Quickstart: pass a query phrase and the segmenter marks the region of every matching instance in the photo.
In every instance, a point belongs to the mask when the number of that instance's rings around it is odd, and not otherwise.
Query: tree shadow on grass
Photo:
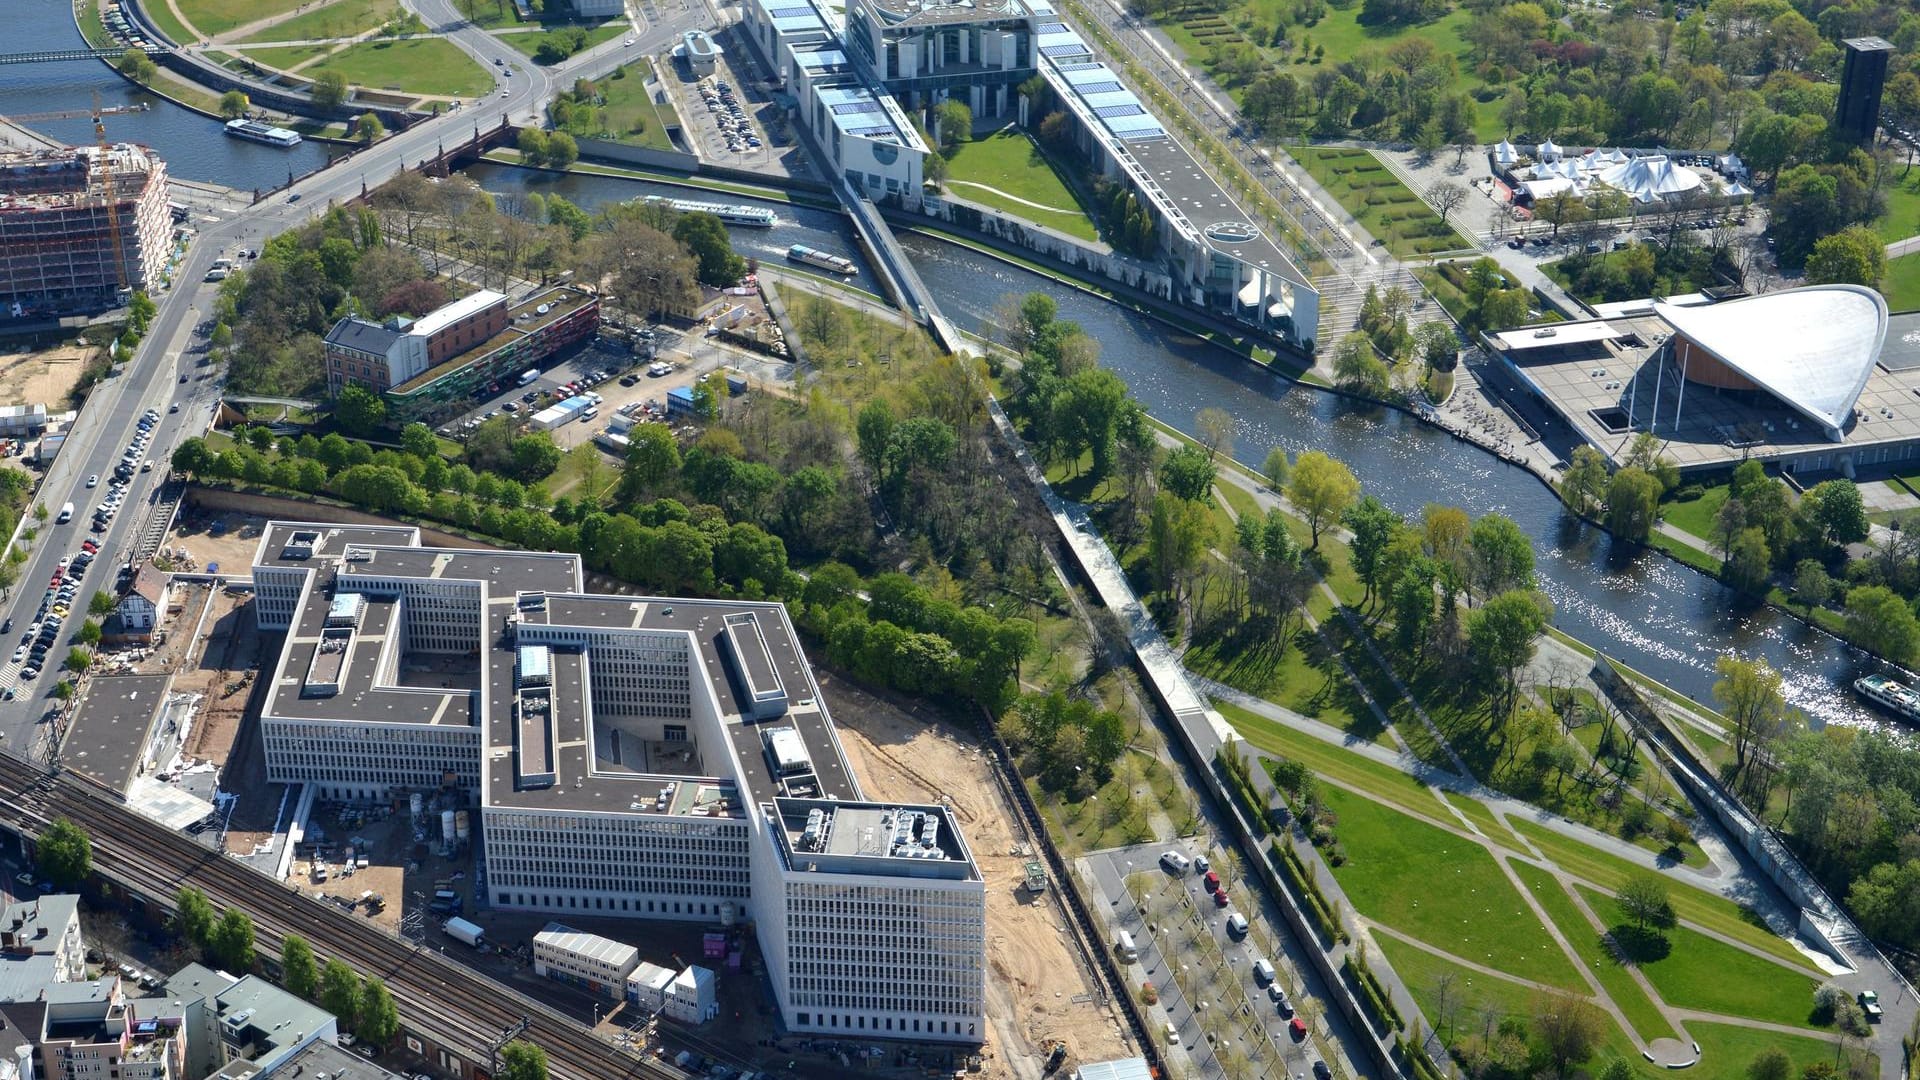
[[[1601,943],[1621,965],[1642,965],[1663,960],[1670,955],[1672,946],[1668,938],[1656,929],[1641,927],[1627,922],[1614,926],[1601,937]]]

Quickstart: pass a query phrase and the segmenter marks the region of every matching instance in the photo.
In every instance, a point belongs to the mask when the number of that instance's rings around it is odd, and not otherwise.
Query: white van
[[[1169,850],[1161,855],[1161,863],[1177,875],[1184,875],[1190,864],[1190,860],[1184,855],[1176,851]]]
[[[1134,940],[1129,931],[1121,930],[1116,937],[1116,951],[1124,962],[1134,962],[1137,958],[1137,948]]]
[[[1258,984],[1264,986],[1273,982],[1275,978],[1275,969],[1267,958],[1259,958],[1252,964],[1252,970]]]
[[[75,508],[73,502],[67,502],[63,506],[56,518],[56,524],[63,524],[69,522],[74,516]]]

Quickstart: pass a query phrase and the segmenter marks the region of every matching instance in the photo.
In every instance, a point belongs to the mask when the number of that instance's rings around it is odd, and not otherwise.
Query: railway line
[[[252,917],[261,945],[276,952],[285,934],[295,932],[306,938],[322,956],[342,959],[360,973],[384,978],[409,1029],[484,1070],[486,1053],[508,1028],[526,1020],[523,1037],[545,1049],[554,1080],[610,1080],[629,1077],[651,1080],[683,1080],[685,1073],[663,1062],[635,1055],[589,1033],[571,1019],[430,949],[397,939],[328,905],[310,900],[125,808],[108,794],[75,775],[49,773],[10,754],[0,753],[0,821],[26,835],[35,835],[56,817],[67,817],[91,836],[95,870],[166,908],[183,885],[199,888],[216,905],[239,907]]]

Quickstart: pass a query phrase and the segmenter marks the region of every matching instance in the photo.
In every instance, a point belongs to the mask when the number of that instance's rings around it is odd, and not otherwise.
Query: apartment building
[[[78,915],[78,895],[56,894],[9,903],[0,915],[0,950],[9,958],[40,956],[49,957],[51,977],[56,981],[73,981],[84,974],[85,952]]]
[[[984,884],[956,824],[941,807],[899,807],[864,800],[785,610],[780,604],[586,594],[577,555],[421,548],[413,531],[275,522],[265,528],[254,564],[263,628],[287,630],[261,721],[271,780],[316,784],[322,797],[393,802],[415,792],[455,793],[480,807],[488,904],[496,909],[719,922],[753,920],[788,1029],[978,1043],[984,1032]],[[565,928],[555,929],[551,968],[613,989],[627,978],[563,955]],[[695,974],[688,986],[659,988],[678,1016],[701,1017],[712,990]]]
[[[90,146],[45,150],[0,152],[0,304],[14,305],[17,314],[28,310],[51,311],[113,303],[119,289],[155,290],[161,281],[169,254],[173,224],[168,209],[167,164],[147,147],[123,143],[106,147]]]
[[[240,977],[191,963],[167,979],[163,988],[166,999],[179,1004],[182,1029],[186,1032],[186,1061],[190,1077],[203,1077],[239,1062],[249,1062],[263,1072],[273,1070],[312,1042],[335,1042],[339,1033],[335,1016],[253,974]]]
[[[127,1001],[117,975],[92,981],[50,983],[31,996],[0,1003],[0,1043],[12,1052],[11,1062],[20,1077],[35,1080],[190,1080],[185,1059],[185,1033],[182,1018],[163,1002]],[[142,1009],[154,1009],[152,1015],[143,1015]]]
[[[328,393],[335,395],[350,382],[363,384],[386,396],[390,417],[403,421],[432,418],[464,403],[469,395],[541,363],[561,349],[589,337],[599,324],[599,297],[564,284],[540,291],[516,302],[501,293],[482,289],[414,320],[396,316],[377,323],[353,315],[339,320],[324,338]]]

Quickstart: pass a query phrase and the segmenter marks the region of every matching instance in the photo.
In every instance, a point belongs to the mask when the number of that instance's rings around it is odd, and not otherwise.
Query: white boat
[[[1857,679],[1853,684],[1855,690],[1863,697],[1911,723],[1920,724],[1920,694],[1905,685],[1878,675]]]
[[[696,200],[680,199],[651,195],[644,198],[649,204],[665,204],[678,212],[687,213],[699,212],[712,214],[728,224],[770,228],[779,223],[778,217],[772,209],[742,204],[727,204]]]
[[[302,142],[303,138],[299,133],[288,129],[272,126],[256,120],[244,119],[236,119],[228,122],[225,126],[226,134],[233,137],[284,147],[291,147]]]
[[[856,273],[857,269],[854,263],[845,257],[796,243],[787,250],[787,259],[807,265],[840,274],[850,275]]]

